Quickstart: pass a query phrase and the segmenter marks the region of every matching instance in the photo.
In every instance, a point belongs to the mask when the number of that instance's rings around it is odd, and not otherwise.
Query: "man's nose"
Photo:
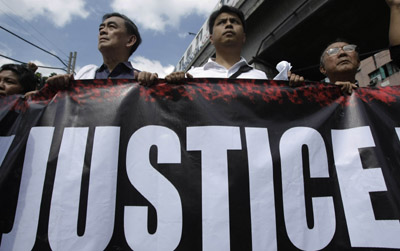
[[[0,80],[0,90],[5,90],[5,85],[3,80]]]
[[[100,28],[99,35],[101,35],[107,34],[106,28],[102,28],[101,30]]]
[[[233,28],[233,24],[228,20],[226,23],[225,28],[229,28],[227,27],[232,28]]]
[[[340,57],[341,56],[347,55],[349,54],[345,51],[344,50],[343,48],[339,48],[338,56]]]

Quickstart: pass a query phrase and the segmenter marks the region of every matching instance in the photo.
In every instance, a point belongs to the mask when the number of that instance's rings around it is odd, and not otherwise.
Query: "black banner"
[[[48,88],[27,101],[19,96],[1,97],[0,103],[0,228],[2,232],[0,250],[293,250],[400,249],[400,87],[360,88],[350,96],[343,95],[337,86],[320,83],[306,83],[296,88],[288,87],[286,82],[251,80],[196,79],[184,85],[170,85],[162,83],[147,88],[125,80],[74,81],[68,90],[56,92]]]

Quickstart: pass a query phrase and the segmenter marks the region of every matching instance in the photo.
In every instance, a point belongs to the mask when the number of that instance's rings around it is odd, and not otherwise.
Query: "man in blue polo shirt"
[[[156,73],[142,72],[134,68],[129,60],[129,58],[141,43],[141,38],[137,26],[127,17],[119,13],[104,14],[102,22],[99,27],[98,44],[98,48],[103,57],[103,64],[99,67],[95,65],[86,65],[77,73],[75,77],[71,74],[59,75],[52,77],[47,80],[48,84],[62,87],[68,85],[69,81],[75,79],[105,79],[109,78],[118,79],[134,79],[143,84],[152,84],[158,77]]]

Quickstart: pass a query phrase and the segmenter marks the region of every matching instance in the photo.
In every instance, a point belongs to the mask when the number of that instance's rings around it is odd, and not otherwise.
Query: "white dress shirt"
[[[246,60],[241,56],[241,60],[236,63],[229,69],[227,69],[214,61],[214,59],[210,58],[207,63],[200,67],[195,67],[187,71],[195,78],[228,78],[232,75],[238,71],[241,66],[247,64]],[[253,69],[247,72],[244,72],[237,77],[239,79],[267,79],[265,72],[258,70],[253,68]]]

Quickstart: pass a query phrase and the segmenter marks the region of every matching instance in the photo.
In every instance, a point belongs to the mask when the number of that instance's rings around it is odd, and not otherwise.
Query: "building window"
[[[186,59],[189,61],[192,59],[190,59],[192,52],[192,45],[190,45],[187,51],[186,55]]]
[[[201,44],[202,38],[202,29],[201,29],[198,34],[196,38],[196,48],[199,48],[201,46],[200,42]]]
[[[179,70],[182,70],[183,68],[183,64],[184,58],[182,58],[179,63]]]
[[[383,80],[398,72],[399,72],[399,68],[391,62],[390,62],[386,64],[377,69],[369,74],[368,74],[370,78],[370,86],[375,86],[378,82]]]

